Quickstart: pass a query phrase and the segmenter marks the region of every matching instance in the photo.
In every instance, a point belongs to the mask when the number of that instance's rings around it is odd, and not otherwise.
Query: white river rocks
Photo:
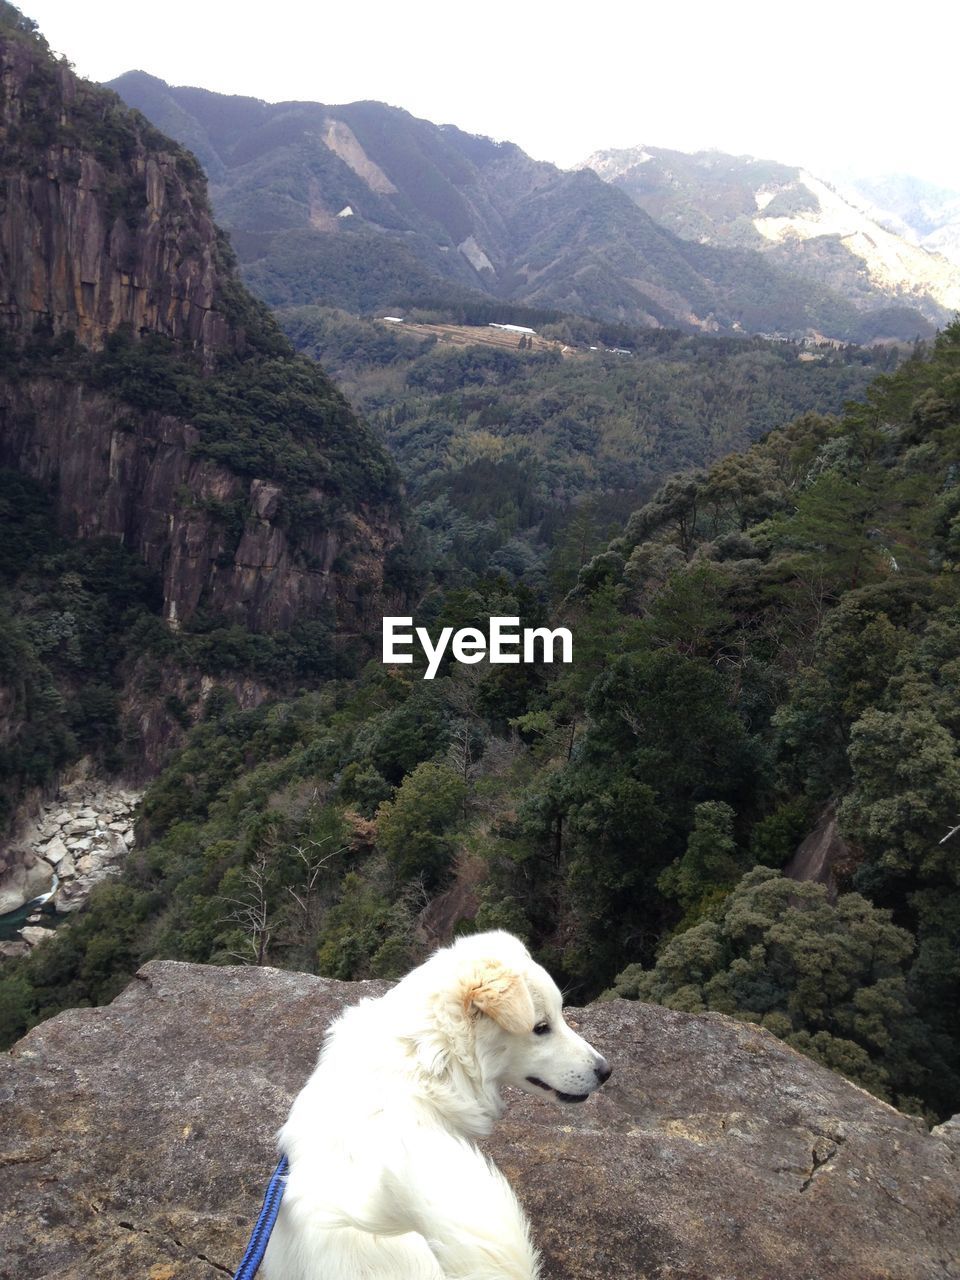
[[[43,805],[36,817],[22,827],[17,841],[0,856],[0,915],[11,912],[56,887],[50,904],[59,916],[69,914],[82,906],[94,884],[121,871],[124,860],[135,841],[134,814],[142,793],[123,786],[87,779],[64,786],[55,799]],[[43,917],[30,917],[30,924],[20,932],[20,941],[0,942],[0,955],[17,954],[43,940],[50,930],[42,928]]]

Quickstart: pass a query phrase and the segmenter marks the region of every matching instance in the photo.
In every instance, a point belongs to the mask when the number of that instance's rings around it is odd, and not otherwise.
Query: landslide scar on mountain
[[[351,129],[343,121],[329,120],[323,141],[336,154],[377,194],[395,194],[398,190],[379,166],[367,156]]]

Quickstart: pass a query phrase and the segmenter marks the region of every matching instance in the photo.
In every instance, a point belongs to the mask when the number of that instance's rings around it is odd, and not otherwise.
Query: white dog
[[[526,1218],[506,1180],[473,1144],[502,1114],[501,1086],[506,1084],[571,1103],[582,1101],[611,1075],[607,1062],[564,1022],[560,991],[518,939],[500,931],[466,937],[433,955],[384,996],[349,1007],[328,1031],[316,1069],[295,1101],[278,1141],[289,1162],[287,1188],[263,1265],[264,1280],[505,1280],[536,1280],[540,1269]]]

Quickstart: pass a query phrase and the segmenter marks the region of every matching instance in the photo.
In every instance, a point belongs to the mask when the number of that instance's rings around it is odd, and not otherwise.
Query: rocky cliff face
[[[0,465],[23,471],[55,490],[62,530],[78,538],[114,536],[138,552],[162,578],[165,616],[173,626],[190,619],[199,607],[258,630],[280,630],[327,607],[354,627],[360,620],[362,585],[376,590],[382,578],[384,556],[400,535],[397,509],[375,501],[342,511],[335,522],[303,518],[292,531],[283,511],[284,487],[268,478],[250,479],[196,454],[201,433],[189,423],[157,412],[133,413],[122,401],[74,382],[39,378],[0,385]],[[350,572],[334,572],[335,560],[349,550]],[[241,512],[241,535],[223,512]],[[323,498],[316,486],[306,492],[307,501]]]
[[[7,375],[0,368],[0,465],[26,472],[56,493],[61,531],[75,537],[114,536],[136,550],[163,578],[165,616],[176,626],[202,609],[257,630],[281,629],[322,610],[351,631],[361,630],[382,586],[385,555],[399,537],[397,488],[383,451],[317,369],[280,409],[277,389],[297,361],[271,320],[238,283],[229,251],[211,220],[203,177],[196,160],[105,90],[77,79],[0,0],[0,335],[6,333]],[[217,424],[219,453],[213,461],[188,410],[164,414],[103,378],[85,378],[99,349],[120,329],[135,339],[166,339],[194,374],[207,413]],[[240,390],[244,407],[261,403],[255,368],[271,364],[270,406],[247,435],[271,435],[273,453],[298,449],[295,515],[291,515],[289,474],[271,466],[271,446],[261,446],[257,464],[235,462],[228,432],[239,411],[236,389],[218,399],[210,390],[221,366],[253,368]],[[56,366],[59,337],[70,340],[70,372]],[[22,358],[45,335],[45,361]],[[161,385],[176,367],[151,375]]]
[[[717,1015],[697,1016],[617,1000],[578,1012],[572,1019],[615,1067],[611,1082],[582,1107],[566,1109],[519,1094],[488,1148],[518,1191],[531,1217],[547,1280],[941,1280],[960,1275],[960,1148],[955,1124],[934,1133],[799,1055],[762,1030]],[[348,984],[270,969],[215,968],[153,961],[109,1008],[69,1011],[35,1029],[0,1061],[0,1164],[3,1168],[0,1280],[97,1277],[101,1280],[210,1280],[232,1273],[243,1251],[274,1161],[273,1135],[313,1065],[322,1031],[345,1004],[383,991],[384,983]]]
[[[54,63],[35,42],[0,37],[0,188],[4,207],[0,228],[0,327],[28,334],[38,323],[75,334],[86,346],[100,346],[106,335],[126,323],[137,333],[161,333],[209,353],[233,347],[242,339],[218,307],[223,271],[217,260],[217,240],[198,166],[191,156],[121,107],[114,96],[76,78],[66,64]]]

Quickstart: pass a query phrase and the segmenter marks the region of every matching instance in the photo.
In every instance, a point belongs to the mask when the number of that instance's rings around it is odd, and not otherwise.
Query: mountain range
[[[960,265],[937,253],[950,238],[941,218],[949,212],[948,193],[927,193],[927,204],[909,180],[873,185],[866,183],[852,196],[802,168],[709,150],[690,154],[650,146],[594,153],[585,165],[626,194],[657,221],[685,239],[716,246],[758,250],[777,265],[809,281],[819,281],[868,310],[880,295],[923,312],[929,319],[942,320],[960,307]],[[960,197],[956,197],[952,215],[960,221]]]
[[[589,167],[570,172],[530,158],[518,147],[418,119],[403,110],[372,101],[339,106],[299,102],[276,103],[171,85],[140,70],[111,81],[110,88],[197,155],[208,173],[215,213],[229,230],[247,281],[271,306],[326,304],[361,313],[428,302],[488,298],[644,326],[669,326],[704,332],[746,332],[858,341],[926,335],[950,314],[949,287],[864,275],[861,260],[827,228],[795,254],[792,243],[771,253],[758,232],[741,242],[719,234],[693,234],[642,207],[609,169],[601,176]],[[786,177],[775,208],[796,199]]]

